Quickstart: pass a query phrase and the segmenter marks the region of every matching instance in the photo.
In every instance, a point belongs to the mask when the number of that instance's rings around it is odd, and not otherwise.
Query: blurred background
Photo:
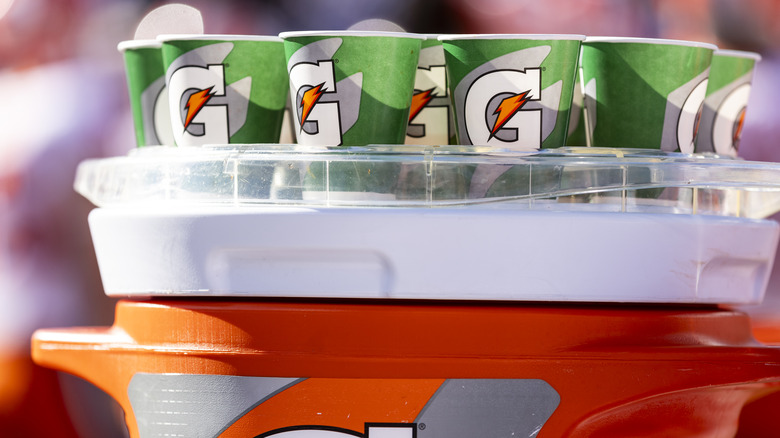
[[[0,432],[4,436],[112,437],[124,435],[121,411],[102,393],[79,379],[33,366],[28,353],[31,333],[39,327],[111,325],[114,302],[103,294],[87,226],[87,215],[92,206],[71,189],[76,167],[85,158],[123,155],[135,146],[121,54],[116,51],[118,41],[132,39],[137,24],[147,12],[167,2],[119,0],[0,0]],[[402,0],[305,0],[211,1],[179,1],[201,10],[207,33],[274,35],[287,30],[344,29],[363,19],[384,18],[417,33],[558,33],[669,38],[715,43],[722,48],[756,51],[764,57],[757,67],[739,153],[748,160],[780,161],[780,112],[773,106],[780,98],[780,0]],[[750,311],[758,315],[780,311],[780,269],[776,269],[765,306]]]

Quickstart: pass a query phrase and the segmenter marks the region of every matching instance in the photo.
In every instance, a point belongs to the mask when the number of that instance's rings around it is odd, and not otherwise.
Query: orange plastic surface
[[[733,437],[741,427],[740,414],[745,405],[780,390],[780,350],[754,341],[746,314],[717,308],[580,305],[562,306],[501,303],[461,303],[378,301],[188,301],[160,300],[143,302],[122,301],[117,304],[115,325],[111,328],[40,330],[33,337],[33,358],[37,363],[81,376],[108,392],[124,407],[131,437],[139,434],[126,391],[134,373],[171,373],[343,379],[408,379],[416,397],[423,401],[441,378],[543,379],[560,394],[560,403],[537,437],[650,436],[702,437]],[[269,415],[256,408],[227,429],[221,436],[253,436],[275,428],[295,425],[294,411],[269,423]],[[778,430],[778,418],[750,418],[753,430]],[[344,423],[334,419],[332,426],[362,431],[359,421]],[[328,412],[327,399],[318,400],[316,387],[310,387],[311,399]],[[386,409],[387,400],[365,405],[362,409]],[[414,416],[412,410],[398,413],[397,422]],[[274,400],[284,412],[283,397]]]
[[[754,337],[761,342],[770,345],[780,346],[780,317],[768,317],[765,316],[761,317],[756,317],[752,318],[752,328]]]

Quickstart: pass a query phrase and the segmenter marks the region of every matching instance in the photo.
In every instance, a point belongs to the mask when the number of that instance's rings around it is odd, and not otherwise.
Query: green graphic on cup
[[[287,77],[285,68],[283,43],[279,38],[267,36],[209,35],[170,35],[158,37],[162,42],[163,61],[166,68],[166,83],[169,93],[169,108],[173,133],[176,145],[183,146],[197,146],[209,144],[246,143],[278,143],[287,95]]]
[[[421,44],[424,37],[412,34],[388,32],[345,31],[341,32],[286,32],[279,35],[284,41],[295,130],[298,143],[304,145],[331,146],[359,146],[371,144],[403,144],[405,137]]]
[[[455,144],[455,126],[447,86],[446,68],[444,50],[436,35],[426,35],[426,39],[422,43],[417,69],[405,143],[411,145],[440,145]]]
[[[458,143],[466,145],[484,145],[519,150],[560,147],[565,144],[579,49],[584,36],[576,35],[458,35],[440,37],[445,51],[449,84],[457,125]]]
[[[168,109],[168,103],[167,90],[165,86],[165,72],[162,59],[161,48],[161,42],[154,40],[132,40],[119,43],[117,48],[123,54],[131,108],[133,119],[137,146],[166,145],[172,145],[174,141]]]
[[[602,147],[645,148],[692,153],[706,90],[712,54],[716,47],[710,44],[656,39],[589,37],[583,44],[581,64],[583,71],[585,120],[589,145]]]
[[[578,67],[576,75],[569,121],[566,142],[566,146],[587,146],[584,116],[584,95],[581,78],[582,72],[581,67]]]
[[[761,59],[760,55],[751,52],[724,50],[718,50],[713,55],[709,79],[697,138],[695,151],[699,153],[710,152],[726,156],[737,156],[742,129],[755,65]]]

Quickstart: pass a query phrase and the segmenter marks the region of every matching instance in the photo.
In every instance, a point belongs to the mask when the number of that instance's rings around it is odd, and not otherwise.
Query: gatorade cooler
[[[780,165],[641,150],[567,149],[523,153],[481,148],[403,146],[318,149],[295,146],[233,146],[195,148],[142,148],[125,157],[87,161],[79,169],[75,188],[98,206],[89,218],[106,294],[120,298],[113,327],[40,330],[32,338],[35,362],[81,376],[109,393],[123,406],[131,437],[182,436],[305,438],[411,438],[664,436],[695,437],[767,436],[780,427],[773,412],[780,408],[780,350],[755,341],[747,315],[727,307],[761,302],[780,234],[777,223],[762,219],[780,209]]]

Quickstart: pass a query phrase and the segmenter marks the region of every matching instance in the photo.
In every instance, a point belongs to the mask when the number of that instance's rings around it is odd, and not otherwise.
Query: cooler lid
[[[90,215],[90,227],[105,292],[114,297],[291,297],[590,302],[748,304],[761,302],[771,272],[780,229],[775,221],[705,215],[526,210],[510,208],[422,208],[254,206],[181,205],[146,208],[96,208]]]
[[[203,147],[146,147],[131,151],[128,156],[84,161],[78,168],[75,184],[78,192],[100,207],[185,204],[238,206],[265,204],[316,207],[434,207],[471,206],[476,207],[640,213],[698,214],[752,218],[764,218],[780,210],[780,164],[752,162],[713,155],[694,155],[637,149],[589,148],[565,148],[523,152],[483,147],[445,146],[418,146],[314,147],[269,144],[265,145],[219,145]]]
[[[595,302],[743,304],[761,302],[780,236],[778,223],[760,219],[780,210],[780,165],[717,157],[628,149],[576,148],[521,152],[476,147],[378,146],[338,148],[317,148],[288,145],[236,145],[195,148],[155,147],[138,149],[124,157],[85,161],[78,169],[75,189],[99,206],[89,220],[105,290],[111,296],[244,296],[500,300]]]

